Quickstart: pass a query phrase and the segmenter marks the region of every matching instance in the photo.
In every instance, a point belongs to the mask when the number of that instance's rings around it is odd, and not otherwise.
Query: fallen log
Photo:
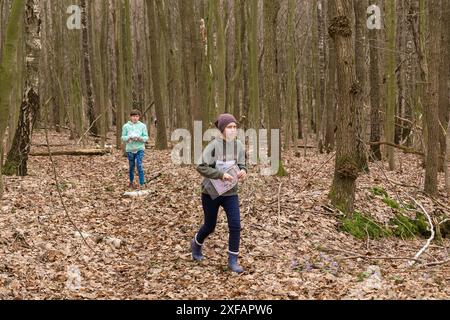
[[[414,154],[424,156],[424,153],[402,145],[398,145],[390,142],[383,141],[380,141],[376,142],[366,142],[366,144],[371,145],[387,145],[392,147],[397,148],[401,150],[405,153]]]
[[[364,142],[368,145],[385,145],[389,146],[402,150],[403,153],[408,154],[415,154],[424,157],[425,155],[423,152],[410,148],[407,147],[402,145],[398,145],[390,142],[383,141],[380,141],[376,142]],[[441,155],[437,156],[442,159],[443,158],[445,158]]]
[[[86,149],[64,150],[57,150],[51,151],[51,155],[53,156],[62,155],[83,156],[102,155],[106,154],[111,153],[111,149],[107,148],[103,149]],[[33,156],[49,156],[49,152],[47,151],[34,151],[36,152],[32,152],[28,155]]]
[[[317,148],[317,146],[307,145],[298,145],[299,148]]]
[[[62,143],[64,144],[51,144],[50,147],[59,147],[70,146],[74,146],[74,144],[72,143],[64,143],[66,144]],[[49,146],[45,143],[39,143],[35,144],[32,144],[33,147],[45,147]]]

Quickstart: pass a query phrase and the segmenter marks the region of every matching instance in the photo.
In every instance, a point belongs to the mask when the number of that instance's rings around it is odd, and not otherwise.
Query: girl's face
[[[228,124],[225,128],[223,132],[224,137],[228,140],[234,140],[232,139],[236,138],[237,132],[237,127],[236,123],[232,122],[233,123]]]
[[[137,123],[139,120],[140,116],[138,115],[132,115],[131,114],[130,119],[132,123]]]

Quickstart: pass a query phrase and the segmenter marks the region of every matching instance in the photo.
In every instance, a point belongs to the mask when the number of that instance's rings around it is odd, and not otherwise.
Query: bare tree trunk
[[[158,48],[158,42],[156,37],[159,33],[157,29],[157,25],[154,0],[146,0],[149,26],[150,47],[151,59],[151,66],[153,89],[157,122],[157,133],[155,145],[157,149],[161,150],[163,149],[167,149],[167,140],[165,118],[163,110],[161,90],[160,84],[161,80],[159,64],[160,60]]]
[[[365,62],[366,52],[365,48],[366,28],[366,20],[367,0],[354,0],[355,24],[356,27],[355,32],[355,52],[356,74],[360,89],[358,96],[358,104],[359,108],[356,108],[356,124],[357,142],[358,166],[360,171],[368,173],[369,169],[364,142],[365,138],[364,117],[364,106],[366,82],[366,71]]]
[[[424,189],[426,193],[433,196],[437,194],[438,150],[435,145],[438,140],[439,142],[438,110],[439,62],[440,39],[439,19],[441,11],[441,0],[430,0],[429,5],[429,29],[430,35],[427,55],[426,57],[419,37],[418,28],[417,8],[414,2],[410,0],[409,7],[408,18],[413,33],[413,37],[418,58],[420,75],[421,82],[426,83],[427,92],[426,90],[427,97],[424,109],[424,122],[427,126],[427,144],[426,161],[425,182]]]
[[[242,25],[241,34],[241,40],[242,66],[242,77],[243,75],[242,83],[242,112],[245,117],[244,121],[244,127],[247,127],[249,124],[249,105],[250,107],[249,98],[249,80],[248,71],[249,67],[248,40],[248,26],[247,19],[248,21],[246,6],[247,6],[246,1],[241,1],[240,6]]]
[[[205,62],[202,66],[206,84],[206,102],[204,106],[205,110],[203,116],[203,121],[209,126],[211,126],[217,116],[216,99],[216,81],[215,76],[216,72],[215,61],[215,48],[214,41],[215,37],[214,32],[214,4],[212,0],[207,3],[207,14],[205,11],[205,18],[206,22],[203,22],[206,30],[203,33],[203,43],[205,55]]]
[[[231,79],[231,87],[234,93],[233,97],[233,113],[239,120],[241,117],[241,100],[240,96],[242,83],[242,71],[244,62],[243,61],[242,42],[246,41],[245,40],[245,34],[242,33],[242,31],[245,19],[245,2],[242,0],[238,0],[234,2],[233,7],[235,23],[234,30],[234,41],[235,39],[234,48],[234,72]]]
[[[334,44],[331,38],[328,42],[328,69],[326,91],[327,91],[326,102],[326,116],[325,114],[326,122],[324,148],[327,153],[329,153],[334,149],[335,141],[335,124],[336,98],[336,54]],[[334,1],[328,1],[328,8],[327,15],[329,22],[334,18],[336,9]]]
[[[96,29],[94,15],[95,17],[95,7],[92,1],[89,4],[91,32],[91,44],[93,49],[93,53],[92,57],[94,74],[93,74],[96,110],[97,108],[99,115],[98,125],[101,142],[101,146],[104,147],[106,136],[106,124],[104,120],[106,117],[106,102],[104,89],[103,64],[103,59],[106,59],[106,56],[101,54],[102,51],[100,47],[101,43],[100,38],[102,33],[95,34]],[[102,16],[99,26],[102,31],[106,22],[104,13]],[[106,8],[102,6],[102,11],[106,10]]]
[[[124,62],[124,82],[125,86],[124,97],[125,101],[124,108],[124,118],[127,118],[129,113],[133,107],[133,80],[132,75],[133,65],[132,44],[131,33],[130,0],[124,0],[123,14],[122,35],[123,46]]]
[[[280,110],[281,106],[279,104],[279,87],[276,61],[277,53],[276,42],[277,18],[278,12],[280,8],[280,4],[276,1],[270,0],[264,0],[263,4],[264,6],[263,12],[264,20],[264,89],[264,120],[270,136],[271,129],[280,129]],[[286,175],[281,159],[281,133],[280,135],[278,143],[279,165],[277,175],[282,176]],[[273,147],[271,145],[271,138],[268,138],[268,151],[271,152]]]
[[[446,150],[445,165],[444,170],[445,168],[445,184],[447,192],[447,195],[450,196],[450,120],[448,123],[446,137]]]
[[[313,120],[312,130],[316,134],[316,138],[320,136],[321,112],[321,108],[319,96],[320,96],[320,85],[319,76],[317,71],[320,69],[318,60],[318,30],[317,11],[318,1],[312,1],[311,6],[312,6],[311,17],[312,30],[311,57],[310,71],[308,74],[309,78],[309,85],[311,93],[311,102],[309,105],[311,111],[311,115],[310,119]],[[319,138],[316,140],[320,142]]]
[[[247,1],[248,7],[247,21],[248,23],[248,44],[249,74],[249,123],[251,127],[256,129],[260,128],[260,118],[259,95],[258,56],[258,36],[257,38],[258,30],[258,0],[251,0]]]
[[[175,119],[171,119],[171,121],[174,121],[176,128],[181,128],[185,122],[184,117],[184,109],[181,105],[182,98],[181,83],[181,68],[179,56],[178,40],[177,42],[174,28],[168,27],[168,47],[170,48],[169,53],[169,76],[171,80],[170,89],[170,93],[169,98],[173,107]],[[175,21],[175,16],[174,18],[174,9],[168,6],[168,19],[170,27]]]
[[[179,0],[179,11],[180,11],[182,46],[181,44],[183,67],[183,73],[184,97],[185,101],[184,104],[187,108],[188,120],[187,124],[190,131],[193,132],[193,120],[201,120],[201,116],[198,111],[199,108],[198,103],[198,95],[196,77],[197,76],[195,62],[195,47],[196,31],[194,17],[194,3],[189,1]]]
[[[287,59],[287,79],[286,102],[286,116],[284,120],[286,129],[285,135],[288,145],[291,140],[294,144],[295,150],[297,150],[297,133],[295,129],[295,115],[297,110],[296,105],[296,82],[295,78],[296,74],[295,47],[294,17],[295,15],[295,5],[294,0],[289,0],[288,3],[287,35],[287,47],[286,51]]]
[[[212,0],[211,5],[213,5],[214,18],[216,23],[217,37],[216,41],[217,45],[217,62],[215,67],[217,79],[217,97],[218,113],[220,114],[225,112],[226,89],[225,66],[226,68],[226,57],[225,38],[223,20],[220,7],[220,0]]]
[[[317,30],[318,66],[318,74],[316,83],[318,84],[316,92],[317,106],[318,110],[318,121],[319,128],[318,132],[319,142],[319,152],[323,153],[323,148],[325,132],[325,120],[326,109],[325,102],[325,75],[326,67],[325,62],[326,60],[324,36],[325,31],[324,22],[324,5],[322,0],[317,0],[317,10],[316,14],[317,20]]]
[[[23,96],[23,90],[25,67],[25,47],[26,45],[24,37],[23,24],[21,24],[19,28],[19,32],[20,36],[18,48],[17,53],[17,61],[14,72],[16,76],[13,82],[14,87],[12,93],[10,97],[11,104],[9,112],[8,129],[8,134],[4,151],[8,152],[11,148],[16,129],[17,129],[20,112]],[[3,164],[3,154],[1,154],[2,157],[0,163]]]
[[[5,2],[4,0],[0,0],[0,57],[2,56],[3,48],[3,43],[6,26],[7,19],[4,18],[4,12]]]
[[[33,128],[40,107],[39,86],[39,64],[41,47],[40,28],[40,11],[39,2],[35,0],[28,0],[26,4],[25,21],[26,49],[26,77],[23,98],[19,117],[19,121],[10,151],[8,152],[7,159],[3,168],[3,173],[9,175],[16,174],[22,176],[27,175],[27,163],[28,157],[31,147],[31,140]]]
[[[116,64],[116,91],[117,95],[116,104],[116,149],[122,149],[121,132],[121,128],[125,121],[124,117],[125,101],[125,94],[124,71],[124,65],[123,42],[122,37],[123,33],[122,31],[123,15],[122,0],[115,0],[115,42]]]
[[[355,124],[356,108],[362,108],[356,103],[359,101],[357,97],[360,89],[358,85],[356,76],[354,50],[352,39],[352,27],[353,23],[352,14],[354,12],[352,0],[336,0],[336,17],[332,20],[328,30],[330,35],[334,40],[336,51],[336,58],[338,82],[338,113],[336,139],[336,152],[335,169],[333,183],[329,195],[333,204],[347,215],[352,215],[353,211],[356,183],[359,171],[358,166],[358,160],[356,147],[357,139]]]
[[[395,25],[396,27],[395,5],[395,1],[386,1],[386,19],[387,45],[389,49],[386,66],[387,84],[387,95],[385,119],[385,131],[386,141],[394,144],[395,126],[395,103],[396,93],[395,70]],[[389,146],[386,148],[389,162],[389,170],[395,170],[395,149]]]
[[[0,150],[3,155],[3,140],[8,120],[10,103],[9,102],[9,98],[13,89],[12,79],[14,64],[16,62],[18,45],[20,37],[19,34],[19,27],[22,22],[25,5],[25,0],[14,0],[12,4],[5,35],[5,40],[0,58]],[[3,194],[3,183],[2,170],[0,170],[0,200]]]
[[[301,109],[302,103],[302,96],[301,98],[302,93],[301,90],[300,71],[296,71],[295,79],[296,91],[296,112],[297,110],[296,116],[298,132],[296,134],[298,139],[303,139],[303,122]]]
[[[427,88],[427,97],[426,108],[424,114],[427,125],[427,151],[426,160],[425,183],[424,189],[426,193],[436,196],[438,191],[437,184],[438,162],[439,149],[436,146],[436,142],[439,141],[439,131],[442,130],[439,126],[438,90],[439,86],[440,39],[440,17],[442,6],[441,0],[431,0],[428,2],[429,14],[429,28],[430,36],[428,46],[427,63],[428,67]]]
[[[406,80],[407,62],[406,64],[407,57],[405,53],[407,52],[406,26],[406,18],[404,1],[397,1],[396,5],[397,7],[396,42],[396,76],[398,92],[397,95],[396,111],[395,130],[394,142],[397,144],[402,143],[409,133],[408,126],[408,122],[401,119],[407,119],[406,97],[407,87]]]
[[[370,101],[371,105],[370,114],[370,142],[376,142],[380,141],[381,137],[380,122],[380,85],[379,72],[378,49],[378,43],[377,39],[378,29],[368,29],[369,43],[370,67]],[[381,160],[382,156],[381,155],[380,144],[370,145],[370,150],[373,160]]]
[[[87,13],[86,0],[80,0],[81,10],[82,37],[83,58],[84,78],[86,86],[86,92],[87,112],[89,123],[90,131],[94,134],[98,134],[98,127],[96,122],[94,123],[96,119],[96,113],[94,108],[93,89],[92,82],[91,61],[89,46],[88,28],[88,24]]]
[[[100,33],[99,48],[100,52],[96,54],[100,56],[101,65],[99,66],[99,70],[101,70],[101,78],[98,80],[102,83],[99,84],[100,90],[100,112],[102,116],[100,120],[100,124],[101,146],[104,147],[105,146],[108,130],[108,105],[109,107],[108,98],[108,76],[107,78],[108,71],[107,71],[109,59],[107,47],[108,27],[109,27],[108,18],[109,6],[107,2],[103,2],[101,10],[102,10],[101,35]],[[103,56],[100,54],[103,53]]]
[[[442,1],[443,5],[442,11],[447,14],[442,14],[440,27],[441,33],[441,49],[439,73],[439,99],[438,103],[439,109],[439,141],[440,145],[439,158],[439,171],[442,171],[444,166],[444,161],[447,148],[446,136],[445,132],[450,115],[450,98],[449,94],[450,90],[450,32],[449,34],[450,26],[450,19],[448,16],[450,13],[450,1],[446,0]],[[447,130],[447,135],[449,134]]]

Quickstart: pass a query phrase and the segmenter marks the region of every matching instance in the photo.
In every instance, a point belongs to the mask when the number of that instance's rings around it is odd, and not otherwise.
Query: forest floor
[[[328,155],[319,155],[316,149],[309,149],[298,158],[289,152],[282,154],[289,177],[261,176],[257,167],[250,167],[247,179],[240,186],[242,230],[240,262],[246,271],[240,275],[231,273],[226,267],[228,232],[225,216],[221,210],[216,231],[205,243],[204,252],[206,259],[199,263],[192,261],[188,244],[203,220],[200,199],[200,176],[192,166],[177,166],[171,162],[170,150],[158,151],[151,147],[145,152],[144,169],[147,178],[162,173],[148,184],[149,194],[138,198],[123,197],[123,192],[127,191],[128,169],[127,159],[117,150],[103,156],[53,156],[66,214],[56,188],[49,157],[33,156],[29,158],[29,175],[25,177],[5,177],[5,192],[1,203],[0,224],[0,299],[450,299],[450,240],[434,241],[420,257],[421,262],[409,267],[408,262],[426,243],[426,238],[405,239],[390,237],[377,240],[359,239],[339,230],[340,221],[338,212],[329,209],[328,193],[333,175],[334,160]],[[357,179],[356,208],[386,224],[395,212],[369,190],[380,185],[392,198],[410,201],[409,196],[419,201],[428,212],[437,212],[438,204],[420,192],[423,182],[423,171],[419,157],[398,153],[399,165],[397,171],[387,171],[381,162],[370,163],[370,173]],[[50,144],[74,143],[63,133],[50,132]],[[39,130],[34,135],[33,144],[45,143],[44,132]],[[438,200],[445,211],[450,201],[442,192]],[[73,224],[82,231],[89,247],[83,241]],[[439,174],[439,187],[443,192],[443,175]],[[41,146],[31,150],[46,150]]]

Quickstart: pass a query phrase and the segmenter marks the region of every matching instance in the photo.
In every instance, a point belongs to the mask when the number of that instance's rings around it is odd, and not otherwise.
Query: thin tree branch
[[[93,126],[95,123],[103,114],[100,114],[91,124],[87,130],[83,133],[77,142],[76,145],[78,145],[83,138],[89,131]]]
[[[430,227],[431,234],[425,245],[418,251],[414,257],[414,259],[418,259],[418,258],[428,247],[433,239],[435,234],[433,225],[432,220],[428,213],[421,204],[412,197],[410,195],[410,197],[422,210],[426,216],[428,220]],[[414,265],[415,262],[410,262],[410,266]]]

